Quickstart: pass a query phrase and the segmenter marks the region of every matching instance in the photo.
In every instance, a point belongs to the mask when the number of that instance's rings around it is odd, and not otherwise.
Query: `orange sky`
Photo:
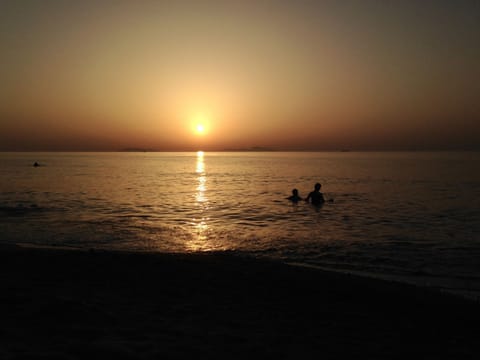
[[[0,8],[0,79],[0,150],[117,150],[125,148],[146,148],[160,150],[217,150],[258,146],[289,150],[388,149],[478,149],[480,144],[480,4],[473,1],[424,1],[420,3],[400,1],[255,1],[242,3],[237,1],[84,1],[41,1],[2,1]],[[201,135],[194,131],[198,121],[204,122],[205,130]]]

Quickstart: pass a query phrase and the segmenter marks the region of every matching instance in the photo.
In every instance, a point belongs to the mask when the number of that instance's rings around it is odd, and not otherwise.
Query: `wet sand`
[[[0,359],[159,359],[202,358],[243,359],[251,356],[280,359],[333,359],[350,357],[376,359],[404,359],[411,356],[427,359],[480,358],[480,304],[470,301],[413,286],[306,268],[294,267],[275,262],[247,259],[227,253],[203,254],[147,254],[94,251],[75,251],[3,247],[0,251]]]

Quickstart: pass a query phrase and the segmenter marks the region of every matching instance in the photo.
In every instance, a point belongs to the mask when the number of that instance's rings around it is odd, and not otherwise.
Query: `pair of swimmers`
[[[311,191],[305,200],[307,202],[311,202],[311,204],[317,206],[321,205],[326,202],[323,195],[320,191],[321,187],[321,183],[316,183],[313,191]],[[303,200],[299,195],[297,188],[292,190],[292,195],[289,197],[287,199],[295,203],[299,201]]]

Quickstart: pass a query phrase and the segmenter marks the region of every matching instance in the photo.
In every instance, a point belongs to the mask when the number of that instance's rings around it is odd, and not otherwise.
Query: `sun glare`
[[[206,115],[202,113],[198,113],[200,114],[197,114],[191,118],[192,129],[195,135],[200,136],[206,135],[209,131],[210,127],[210,121],[209,116]]]

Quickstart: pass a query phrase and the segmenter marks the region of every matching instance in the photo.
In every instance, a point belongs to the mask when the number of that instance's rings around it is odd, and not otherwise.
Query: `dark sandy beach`
[[[285,265],[280,263],[247,259],[231,254],[143,254],[95,251],[75,251],[5,247],[0,250],[0,320],[0,359],[87,359],[94,358],[115,359],[244,358],[254,356],[263,358],[324,359],[352,357],[386,359],[404,359],[410,357],[429,359],[456,359],[477,358],[480,354],[480,304],[434,291],[396,283]]]

